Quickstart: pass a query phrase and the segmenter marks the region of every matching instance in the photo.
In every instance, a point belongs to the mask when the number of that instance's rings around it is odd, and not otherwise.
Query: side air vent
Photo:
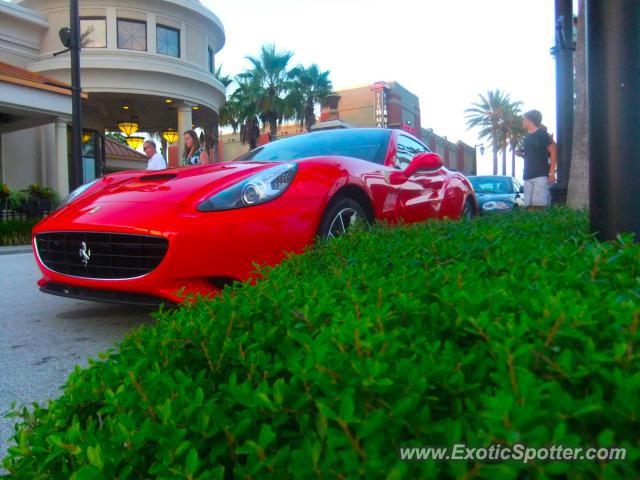
[[[155,181],[159,181],[170,180],[177,177],[177,174],[150,174],[152,175],[147,175],[140,177],[139,181],[144,181],[142,182],[148,181],[150,182]]]

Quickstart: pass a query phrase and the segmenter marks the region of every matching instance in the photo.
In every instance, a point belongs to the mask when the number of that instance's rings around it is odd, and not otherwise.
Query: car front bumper
[[[193,295],[215,295],[225,283],[237,280],[244,281],[255,277],[256,265],[276,265],[287,252],[300,252],[313,241],[324,202],[323,198],[282,198],[257,206],[217,212],[202,212],[167,204],[118,204],[110,201],[99,205],[92,205],[92,209],[74,210],[71,206],[43,220],[33,230],[32,242],[37,262],[42,274],[38,284],[42,291],[57,295],[120,303],[155,304],[154,299],[161,299],[170,303],[179,303]],[[159,265],[147,274],[133,278],[119,279],[101,279],[61,274],[47,267],[38,254],[36,239],[37,234],[53,232],[101,232],[164,237],[169,241],[167,251]],[[101,207],[96,214],[89,214],[97,207]],[[79,254],[76,261],[82,262]]]

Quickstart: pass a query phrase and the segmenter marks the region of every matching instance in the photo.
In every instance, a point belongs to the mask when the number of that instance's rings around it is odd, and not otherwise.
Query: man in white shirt
[[[153,140],[147,139],[143,144],[143,149],[146,155],[149,159],[147,170],[157,170],[166,169],[167,165],[165,160],[162,156],[157,150],[156,144]]]

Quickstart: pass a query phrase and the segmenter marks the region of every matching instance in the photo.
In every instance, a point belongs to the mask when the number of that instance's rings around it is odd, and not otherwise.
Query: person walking
[[[556,179],[557,148],[555,143],[545,128],[541,126],[542,114],[536,110],[530,110],[523,115],[523,127],[528,133],[523,141],[524,173],[523,171],[525,208],[543,208],[549,206],[551,202],[550,185],[555,183]]]
[[[149,159],[147,167],[147,170],[161,170],[167,168],[167,164],[165,160],[161,154],[157,151],[157,147],[155,141],[148,139],[143,142],[143,149],[146,155]]]
[[[189,130],[184,133],[185,148],[184,149],[181,165],[185,166],[207,164],[209,163],[208,155],[200,145],[200,142],[196,133],[194,130]]]

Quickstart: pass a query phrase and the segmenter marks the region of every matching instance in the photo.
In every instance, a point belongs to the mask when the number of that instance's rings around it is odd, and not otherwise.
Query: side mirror
[[[431,172],[436,171],[443,167],[444,164],[442,159],[437,153],[422,153],[415,155],[410,163],[404,171],[395,171],[390,174],[389,180],[391,184],[396,185],[404,183],[413,175],[418,172]]]
[[[414,157],[403,173],[408,178],[417,172],[426,171],[426,172],[435,171],[443,167],[444,164],[442,159],[437,153],[421,153],[414,156]]]

